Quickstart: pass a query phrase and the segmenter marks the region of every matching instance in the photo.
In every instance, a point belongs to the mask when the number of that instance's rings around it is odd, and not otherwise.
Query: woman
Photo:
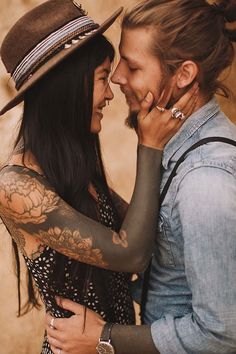
[[[28,268],[35,281],[47,309],[56,317],[68,317],[71,313],[58,307],[55,301],[56,294],[83,304],[96,311],[107,321],[123,324],[133,324],[135,320],[132,299],[129,290],[130,273],[123,273],[123,269],[130,272],[144,269],[151,251],[155,228],[155,218],[158,208],[158,199],[159,187],[158,183],[161,154],[160,150],[185,120],[173,119],[169,111],[160,112],[155,108],[148,115],[153,99],[150,92],[143,102],[139,118],[138,171],[135,190],[129,209],[124,219],[117,205],[123,200],[110,190],[106,180],[100,149],[98,133],[101,129],[102,110],[113,97],[108,80],[114,55],[113,47],[102,34],[118,15],[120,10],[98,28],[76,3],[69,0],[49,0],[23,16],[10,31],[3,43],[1,51],[3,61],[15,80],[18,93],[2,110],[1,114],[24,99],[24,111],[16,147],[8,164],[2,168],[0,175],[0,214],[14,241],[24,257]],[[190,114],[196,101],[197,90],[193,88],[180,103]],[[52,353],[45,337],[42,353]],[[159,104],[165,106],[169,98],[166,94]],[[36,304],[31,290],[28,298]]]

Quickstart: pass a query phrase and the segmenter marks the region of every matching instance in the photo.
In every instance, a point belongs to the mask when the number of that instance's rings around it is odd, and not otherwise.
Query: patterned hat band
[[[23,85],[26,80],[30,79],[35,71],[41,66],[51,57],[61,50],[65,50],[76,44],[81,40],[85,38],[94,32],[99,28],[99,25],[94,23],[94,22],[89,16],[83,16],[71,21],[51,34],[43,40],[26,55],[23,59],[17,66],[13,72],[12,77],[16,84],[16,88],[17,90]]]

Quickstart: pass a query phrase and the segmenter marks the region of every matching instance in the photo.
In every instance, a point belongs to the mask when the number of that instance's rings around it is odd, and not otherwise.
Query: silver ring
[[[157,105],[155,106],[158,111],[160,112],[164,112],[165,110],[166,109]]]
[[[175,107],[174,106],[171,110],[172,116],[171,114],[172,118],[177,119],[184,120],[186,118],[184,114],[179,108]]]
[[[55,318],[52,318],[50,322],[49,328],[50,327],[51,329],[55,329],[54,324]]]

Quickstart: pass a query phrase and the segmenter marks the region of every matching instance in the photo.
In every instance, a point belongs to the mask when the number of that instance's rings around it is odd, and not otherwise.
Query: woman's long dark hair
[[[110,42],[102,35],[98,35],[51,71],[30,89],[25,95],[23,117],[16,145],[23,137],[25,144],[25,151],[30,150],[35,157],[48,181],[62,198],[75,209],[92,218],[98,220],[96,203],[88,191],[90,182],[109,196],[109,191],[105,175],[101,154],[98,134],[91,134],[91,124],[93,105],[94,71],[108,57],[112,62],[114,58],[114,49]],[[28,301],[24,309],[24,314],[32,307],[38,307],[38,302],[34,294],[31,275],[29,273],[28,290]],[[65,259],[63,255],[58,254],[57,269],[58,278],[64,267]],[[20,316],[20,292],[19,285],[20,271],[18,266],[18,288],[19,310]],[[18,260],[17,247],[13,247]]]

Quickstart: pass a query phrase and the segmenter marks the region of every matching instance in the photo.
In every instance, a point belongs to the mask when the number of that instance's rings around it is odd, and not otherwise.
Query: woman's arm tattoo
[[[0,215],[20,248],[25,254],[35,257],[44,247],[48,246],[65,255],[82,262],[117,271],[140,272],[144,270],[148,263],[153,249],[158,211],[159,198],[161,151],[154,149],[138,146],[137,175],[133,196],[128,210],[119,232],[114,231],[80,213],[65,202],[55,191],[44,177],[29,169],[21,166],[7,166],[0,171]],[[38,239],[38,244],[32,242]]]
[[[31,176],[29,171],[25,168],[25,172],[20,173],[12,170],[1,173],[0,186],[0,213],[12,236],[23,254],[28,256],[32,259],[37,258],[45,247],[47,245],[61,253],[80,261],[105,268],[109,265],[104,261],[101,250],[93,245],[93,238],[90,233],[81,235],[78,225],[78,221],[74,223],[75,217],[78,219],[76,212],[60,199],[60,197],[45,183],[46,179],[39,177]],[[34,252],[29,255],[26,251],[27,240],[33,238],[38,241],[38,245]],[[114,236],[110,238],[114,244],[121,244],[122,247],[125,242],[124,237],[120,240]],[[109,230],[111,237],[112,232]]]

